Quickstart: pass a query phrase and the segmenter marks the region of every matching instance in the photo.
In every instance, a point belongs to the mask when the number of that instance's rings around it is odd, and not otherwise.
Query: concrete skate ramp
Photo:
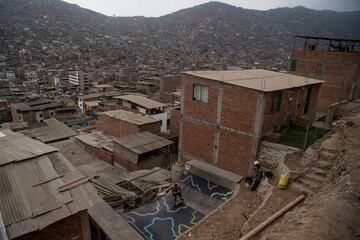
[[[193,226],[204,217],[204,215],[186,204],[177,207],[173,207],[173,200],[171,194],[167,194],[156,202],[147,204],[137,209],[127,213],[122,214],[130,225],[142,235],[144,239],[153,240],[170,240],[175,239],[185,231]]]
[[[239,183],[242,179],[243,177],[234,173],[225,170],[209,164],[198,160],[193,160],[186,162],[186,165],[190,166],[190,169],[187,171],[190,173],[206,180],[210,181],[215,184],[229,189],[234,190],[235,184]]]
[[[182,187],[182,196],[185,200],[181,206],[175,207],[173,206],[174,200],[171,192],[166,195],[155,202],[147,204],[127,213],[122,214],[124,217],[132,227],[146,239],[161,240],[170,240],[175,239],[180,236],[183,232],[192,227],[206,215],[213,211],[232,196],[233,191],[229,189],[188,172],[182,175],[179,185]]]

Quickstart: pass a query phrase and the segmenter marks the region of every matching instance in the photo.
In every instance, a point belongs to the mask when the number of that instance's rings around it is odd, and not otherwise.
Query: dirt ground
[[[333,129],[333,133],[338,133],[344,137],[344,143],[338,147],[341,152],[328,177],[327,182],[316,194],[306,199],[302,206],[295,209],[284,216],[282,220],[277,222],[266,230],[259,239],[270,240],[293,239],[306,240],[310,238],[322,240],[343,239],[360,239],[360,146],[360,113],[351,112],[350,116],[345,116],[339,124]]]
[[[240,183],[238,194],[235,196],[213,214],[210,215],[189,231],[184,233],[179,239],[205,240],[214,239],[224,240],[227,239],[238,239],[241,234],[241,229],[243,225],[247,220],[251,214],[253,212],[260,206],[262,199],[256,193],[249,191],[249,187],[246,187],[244,183]]]
[[[265,229],[253,239],[263,240],[296,239],[303,240],[314,239],[318,240],[347,239],[360,239],[360,120],[360,103],[359,106],[342,112],[341,118],[327,135],[322,139],[314,144],[314,149],[318,149],[322,142],[333,134],[341,135],[342,142],[337,147],[339,153],[327,175],[326,179],[321,188],[312,195],[308,196],[305,200]],[[251,192],[242,182],[238,194],[221,208],[202,220],[198,225],[186,232],[178,239],[238,239],[277,211],[302,194],[293,190],[280,190],[274,187],[275,182],[271,180],[270,184],[264,184],[257,194]]]

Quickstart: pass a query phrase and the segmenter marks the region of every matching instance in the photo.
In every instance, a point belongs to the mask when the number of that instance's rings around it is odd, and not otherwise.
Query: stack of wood
[[[97,190],[100,197],[105,201],[112,207],[115,209],[122,208],[123,208],[124,201],[125,202],[130,201],[134,201],[137,195],[133,192],[129,191],[106,180],[98,176],[94,176],[93,178],[89,179],[89,181]]]

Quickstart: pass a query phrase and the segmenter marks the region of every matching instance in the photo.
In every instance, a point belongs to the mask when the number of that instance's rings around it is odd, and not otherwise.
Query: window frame
[[[297,69],[298,59],[291,59],[290,62],[290,71],[296,71]]]
[[[271,113],[275,113],[280,111],[281,109],[282,96],[282,92],[271,93],[272,99],[270,111]],[[274,107],[275,105],[275,98],[278,98],[277,102],[276,107]]]
[[[317,63],[316,66],[316,74],[321,75],[324,73],[324,64],[322,63]]]
[[[193,101],[195,101],[204,103],[208,103],[209,99],[209,87],[207,85],[195,83],[194,82],[193,87],[192,97]],[[197,95],[196,90],[197,87],[199,87],[199,96],[195,96]],[[206,91],[206,95],[205,93]]]

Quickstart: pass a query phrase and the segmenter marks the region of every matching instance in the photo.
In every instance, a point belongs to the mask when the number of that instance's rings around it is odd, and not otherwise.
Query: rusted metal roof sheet
[[[44,143],[48,143],[52,142],[66,139],[76,135],[78,134],[73,130],[64,124],[53,118],[50,119],[44,120],[45,124],[47,124],[47,126],[27,130],[20,132],[24,134],[26,134],[25,135],[38,140]]]
[[[7,233],[10,239],[35,231],[42,229],[51,224],[57,221],[94,206],[97,202],[101,201],[92,185],[87,182],[66,191],[59,191],[59,187],[84,176],[70,164],[64,156],[57,152],[50,152],[27,159],[17,158],[24,161],[13,161],[14,157],[8,151],[6,155],[1,156],[3,162],[8,163],[0,165],[0,211],[2,214]],[[23,139],[28,137],[22,136],[18,137],[22,142],[21,149],[27,149],[26,144],[30,142]],[[35,140],[42,149],[46,149],[46,145]],[[9,136],[0,138],[0,142],[4,142],[3,139]],[[11,161],[6,159],[6,157],[11,157]],[[31,146],[34,141],[30,139]],[[16,151],[14,146],[12,151]]]
[[[138,154],[142,154],[148,152],[167,146],[173,143],[173,142],[149,132],[142,132],[130,135],[118,139],[114,142],[128,149],[129,150]]]
[[[10,135],[4,136],[0,138],[0,147],[1,151],[0,158],[0,166],[6,164],[13,162],[21,161],[39,156],[56,151],[57,149],[27,137],[20,133],[16,133]]]

